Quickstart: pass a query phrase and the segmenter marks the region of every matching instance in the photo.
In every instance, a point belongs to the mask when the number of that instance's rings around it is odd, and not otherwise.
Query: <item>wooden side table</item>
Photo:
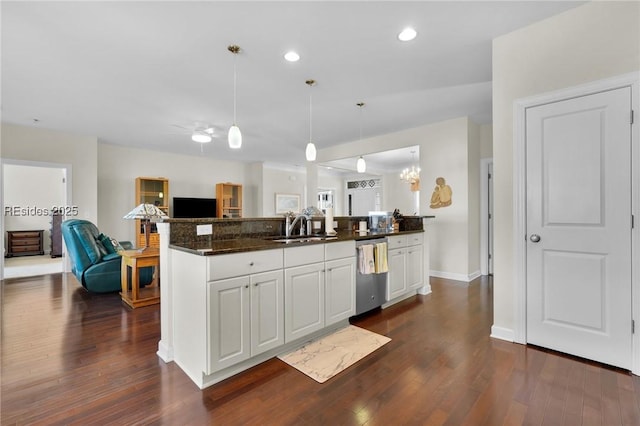
[[[159,249],[149,248],[145,251],[131,250],[127,250],[120,252],[122,257],[121,264],[121,284],[122,288],[121,295],[122,301],[132,308],[140,307],[160,303],[160,289],[158,284],[159,270]],[[143,288],[139,288],[139,269],[144,267],[155,266],[153,282]],[[129,274],[131,277],[131,289],[128,288]]]

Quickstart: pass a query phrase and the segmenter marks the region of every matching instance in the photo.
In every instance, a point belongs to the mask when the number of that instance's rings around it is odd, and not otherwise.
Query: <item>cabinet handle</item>
[[[259,284],[260,283],[255,283],[254,285],[256,288]]]
[[[249,263],[249,266],[254,266],[254,262],[253,261]]]
[[[246,286],[245,284],[245,288],[249,288],[249,287],[248,283]]]

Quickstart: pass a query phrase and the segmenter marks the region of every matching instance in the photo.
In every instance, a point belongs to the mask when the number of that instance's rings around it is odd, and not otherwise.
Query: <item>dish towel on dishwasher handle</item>
[[[371,243],[366,245],[362,245],[358,247],[358,269],[359,273],[364,274],[371,274],[375,272],[374,247]]]
[[[375,259],[375,273],[384,273],[388,272],[387,253],[387,245],[386,241],[381,243],[377,243],[375,247],[374,257]]]

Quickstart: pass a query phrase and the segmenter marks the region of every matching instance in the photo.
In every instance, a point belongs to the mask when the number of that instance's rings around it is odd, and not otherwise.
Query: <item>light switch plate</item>
[[[198,235],[212,235],[212,224],[207,224],[209,225],[197,225],[197,230],[196,228],[197,234]]]

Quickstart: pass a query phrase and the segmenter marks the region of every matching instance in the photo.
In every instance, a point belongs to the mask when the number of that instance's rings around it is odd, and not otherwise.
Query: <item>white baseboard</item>
[[[417,291],[418,294],[423,295],[427,295],[432,293],[432,290],[430,284],[425,284],[424,286],[420,287]]]
[[[515,335],[513,330],[506,328],[493,325],[491,328],[491,333],[490,337],[510,342],[515,342]]]
[[[173,357],[173,352],[172,348],[169,348],[163,341],[159,341],[158,344],[158,348],[157,355],[166,363],[172,362],[174,360]]]
[[[481,276],[481,274],[479,270],[467,275],[463,274],[447,272],[440,271],[430,270],[430,275],[435,277],[453,280],[466,282],[470,282],[477,278]]]

